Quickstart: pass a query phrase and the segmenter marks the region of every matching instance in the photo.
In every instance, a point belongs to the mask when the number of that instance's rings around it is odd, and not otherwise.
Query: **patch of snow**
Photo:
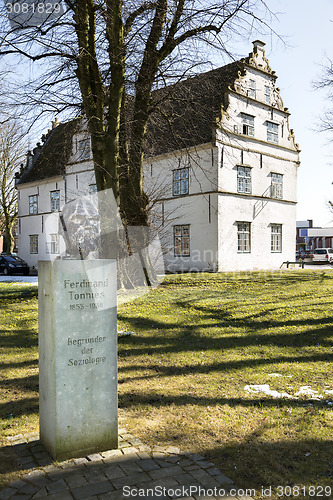
[[[256,393],[263,393],[270,396],[277,398],[291,398],[293,397],[289,394],[284,392],[281,393],[277,391],[273,390],[271,390],[268,384],[263,384],[265,385],[245,385],[244,390],[249,392]]]
[[[284,376],[278,373],[271,373],[267,375],[270,377],[281,377]]]
[[[131,331],[119,330],[118,333],[119,336],[126,336],[135,334],[135,332]]]
[[[314,399],[318,400],[323,398],[323,396],[318,393],[319,392],[314,390],[309,386],[302,386],[296,395],[297,396],[302,396],[302,395],[306,396],[310,396],[310,399]]]
[[[326,394],[333,395],[333,390],[324,390],[325,395]]]

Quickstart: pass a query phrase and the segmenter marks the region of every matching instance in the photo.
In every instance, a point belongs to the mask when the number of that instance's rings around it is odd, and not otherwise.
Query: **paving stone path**
[[[212,463],[208,461],[201,455],[188,452],[182,452],[175,446],[164,448],[157,446],[150,448],[123,429],[119,429],[119,449],[112,450],[58,463],[53,461],[40,442],[38,435],[18,436],[9,439],[9,444],[17,456],[20,470],[26,470],[27,473],[0,491],[0,500],[28,499],[79,500],[97,500],[154,499],[185,498],[195,500],[213,499],[235,500],[239,499],[243,500],[252,498],[238,495],[239,491],[231,479],[226,476]]]

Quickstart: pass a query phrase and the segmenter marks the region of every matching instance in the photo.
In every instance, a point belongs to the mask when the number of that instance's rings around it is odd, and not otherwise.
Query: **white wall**
[[[220,195],[218,203],[219,211],[219,255],[218,262],[220,271],[236,271],[256,269],[278,269],[284,261],[295,261],[296,217],[296,206],[278,201],[272,200],[261,201],[249,200],[245,197]],[[251,222],[251,253],[238,253],[237,222]],[[271,251],[271,224],[282,224],[282,252],[275,253]]]

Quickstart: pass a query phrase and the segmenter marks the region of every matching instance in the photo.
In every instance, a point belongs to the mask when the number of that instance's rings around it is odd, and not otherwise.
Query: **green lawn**
[[[332,485],[333,475],[333,382],[331,361],[333,357],[333,271],[319,269],[313,270],[286,271],[279,273],[205,274],[168,276],[160,287],[140,299],[121,306],[118,311],[119,329],[133,333],[119,337],[119,398],[120,416],[131,432],[148,444],[168,445],[176,443],[180,448],[204,453],[242,488],[255,488],[294,485],[301,487]],[[38,430],[37,298],[35,288],[0,284],[1,313],[1,433],[3,446],[7,436]],[[253,385],[268,386],[266,393],[254,391]],[[2,474],[6,481],[13,476]],[[7,466],[8,473],[14,468]]]

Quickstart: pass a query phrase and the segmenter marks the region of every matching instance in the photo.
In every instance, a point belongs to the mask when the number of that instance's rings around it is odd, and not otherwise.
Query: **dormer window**
[[[250,97],[254,99],[256,98],[256,81],[252,79],[250,79],[249,82],[248,97]]]
[[[254,116],[242,113],[242,134],[245,135],[252,137],[254,137]]]

